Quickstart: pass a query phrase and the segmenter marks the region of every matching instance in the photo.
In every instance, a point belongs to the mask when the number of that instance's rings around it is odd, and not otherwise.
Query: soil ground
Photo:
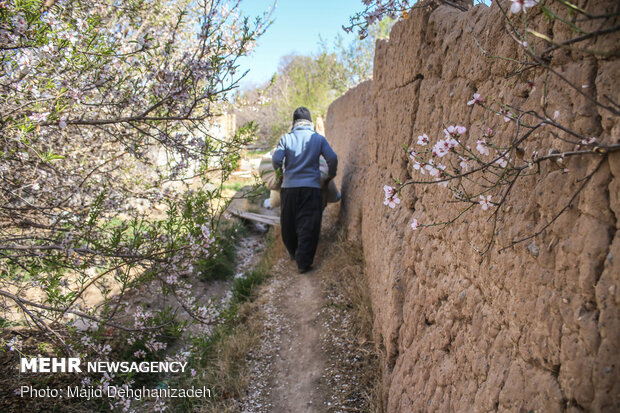
[[[242,412],[343,412],[371,410],[375,362],[371,344],[366,336],[368,331],[360,328],[355,312],[361,301],[342,290],[343,276],[363,281],[363,268],[359,259],[351,255],[351,250],[337,239],[336,233],[327,229],[334,228],[333,220],[328,217],[312,271],[304,274],[298,274],[295,262],[284,252],[272,271],[272,276],[261,290],[256,302],[264,326],[260,347],[251,353],[248,359],[250,366],[250,385],[247,398],[242,402]]]

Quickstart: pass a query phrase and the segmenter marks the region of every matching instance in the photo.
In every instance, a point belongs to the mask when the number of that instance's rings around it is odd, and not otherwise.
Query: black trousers
[[[306,269],[312,264],[318,244],[321,226],[322,214],[322,194],[321,190],[317,188],[300,187],[298,188],[281,188],[281,232],[283,241],[289,253],[294,256],[299,269]]]

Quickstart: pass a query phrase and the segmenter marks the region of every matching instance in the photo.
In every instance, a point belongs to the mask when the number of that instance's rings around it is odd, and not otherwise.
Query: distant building
[[[225,113],[209,119],[206,123],[206,128],[208,136],[203,137],[207,140],[211,137],[217,141],[225,142],[231,140],[236,130],[236,115],[231,113]],[[178,155],[173,157],[162,147],[155,147],[150,152],[150,157],[157,166],[163,169],[167,169],[171,171],[182,161]],[[191,162],[185,176],[194,176],[199,166],[198,163],[192,165]],[[213,165],[217,165],[217,160],[215,159],[209,161]]]
[[[224,140],[228,140],[232,138],[236,130],[236,115],[233,113],[225,113],[215,117],[211,120],[210,125],[208,129],[210,134],[214,137],[218,139]]]

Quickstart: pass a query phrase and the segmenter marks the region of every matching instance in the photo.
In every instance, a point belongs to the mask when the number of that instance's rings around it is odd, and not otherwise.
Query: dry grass
[[[349,357],[352,353],[358,358],[354,366],[346,365],[337,365],[335,374],[344,375],[354,375],[356,385],[339,397],[350,400],[358,399],[356,405],[352,408],[363,412],[380,413],[385,411],[382,401],[383,389],[380,370],[380,362],[373,340],[373,316],[369,286],[364,271],[363,252],[360,245],[346,240],[344,235],[336,230],[332,234],[328,234],[324,248],[325,252],[321,268],[323,279],[328,287],[328,296],[332,303],[341,308],[351,316],[352,325],[347,329],[337,328],[333,333],[339,335],[342,342],[346,343],[346,349],[332,349],[331,351],[347,351]],[[334,360],[341,360],[346,358],[334,356]]]
[[[178,406],[179,411],[196,411],[204,413],[239,412],[239,402],[247,393],[250,377],[246,360],[248,353],[259,345],[263,326],[263,315],[260,309],[260,300],[256,300],[256,284],[249,300],[237,303],[231,309],[231,320],[228,324],[221,326],[211,339],[202,343],[203,353],[197,371],[196,379],[201,383],[207,383],[210,387],[213,396],[204,403],[197,406]],[[283,247],[279,237],[272,232],[272,239],[267,249],[253,273],[262,274],[262,279],[267,278],[276,260],[283,252]]]
[[[239,410],[238,401],[245,393],[248,387],[249,375],[245,361],[247,355],[250,350],[259,344],[262,326],[256,317],[237,326],[218,342],[213,350],[212,356],[206,360],[206,366],[198,371],[198,375],[202,376],[201,381],[211,384],[211,389],[214,393],[212,398],[205,404],[199,407],[197,411],[206,413],[235,412]],[[251,306],[251,302],[244,306]]]
[[[373,333],[373,315],[370,294],[366,278],[364,272],[363,257],[363,253],[360,245],[341,240],[332,246],[335,257],[330,263],[337,272],[338,276],[336,280],[338,286],[341,291],[348,299],[350,304],[353,308],[356,321],[357,334],[358,338],[363,339],[371,340]]]

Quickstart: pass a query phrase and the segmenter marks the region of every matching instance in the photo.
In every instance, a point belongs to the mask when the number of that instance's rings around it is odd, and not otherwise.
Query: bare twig
[[[528,236],[512,241],[509,245],[502,248],[497,252],[501,252],[500,253],[509,248],[513,247],[513,246],[539,236],[541,234],[559,218],[565,211],[571,207],[573,203],[576,198],[582,191],[586,186],[594,174],[596,173],[606,160],[606,156],[605,158],[601,159],[593,171],[583,178],[582,182],[580,186],[573,194],[570,199],[560,211],[548,222],[544,225],[536,232]]]
[[[108,325],[111,327],[128,332],[139,331],[158,330],[170,324],[169,322],[157,326],[138,328],[129,328],[109,321],[96,316],[90,315],[80,311],[64,308],[58,308],[40,304],[18,297],[15,295],[6,291],[0,290],[0,295],[4,296],[12,300],[30,317],[34,320],[37,318],[33,318],[33,314],[25,307],[26,305],[41,309],[58,313],[70,313],[96,322],[102,325]],[[39,320],[38,326],[43,329],[51,331],[51,329],[41,320]]]

